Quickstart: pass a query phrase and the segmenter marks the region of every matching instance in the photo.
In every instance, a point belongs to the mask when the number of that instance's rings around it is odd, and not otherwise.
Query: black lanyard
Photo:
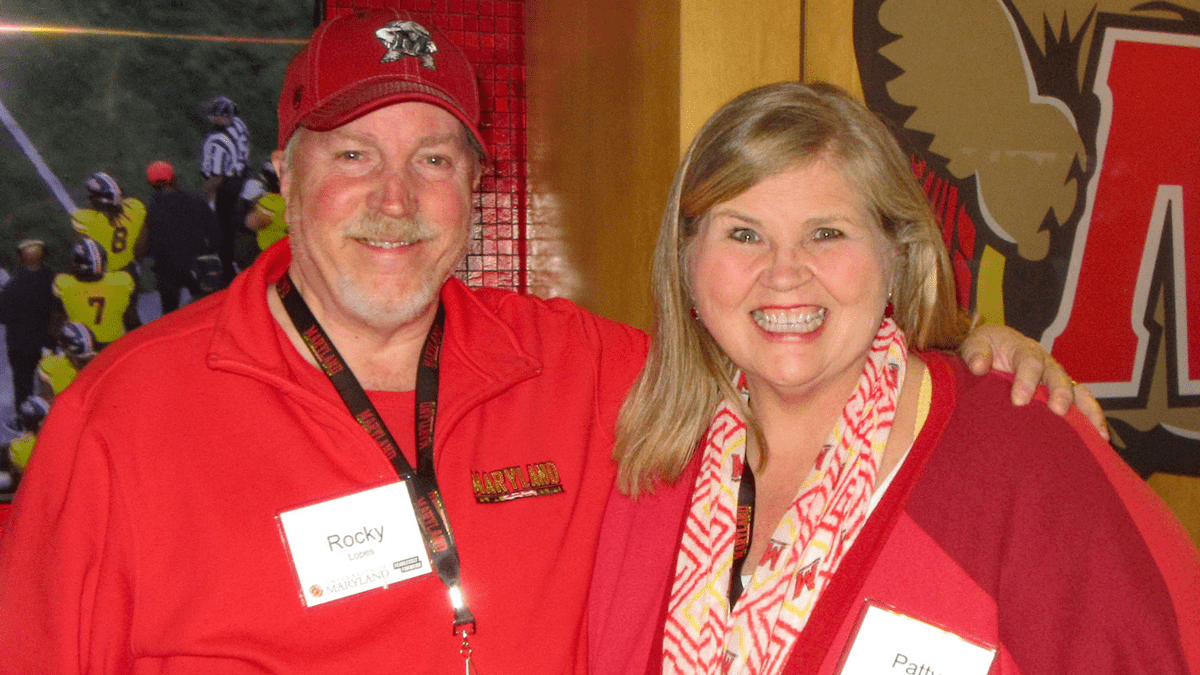
[[[734,545],[734,553],[729,590],[729,605],[731,614],[737,601],[744,590],[741,571],[748,555],[752,539],[756,488],[754,475],[747,460],[743,460],[736,509],[736,523]]]
[[[302,297],[296,290],[287,273],[274,286],[292,323],[356,421],[368,432],[391,462],[397,474],[405,481],[435,569],[448,590],[454,610],[453,632],[464,639],[464,658],[470,658],[465,636],[475,633],[475,620],[462,593],[459,556],[438,486],[433,462],[434,434],[437,407],[440,355],[443,340],[445,317],[444,308],[439,304],[435,319],[425,340],[417,370],[415,431],[417,454],[416,472],[400,451],[398,445],[359,382],[336,349]]]

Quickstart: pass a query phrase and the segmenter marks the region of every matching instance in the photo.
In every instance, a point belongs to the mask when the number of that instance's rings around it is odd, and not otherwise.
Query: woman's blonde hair
[[[834,85],[784,82],[749,90],[723,106],[701,128],[677,170],[662,220],[653,261],[652,279],[656,313],[653,343],[645,365],[622,407],[618,421],[614,456],[619,464],[619,487],[634,495],[662,480],[674,480],[686,466],[722,397],[737,405],[764,447],[758,425],[731,385],[735,366],[701,323],[692,317],[693,304],[688,261],[690,249],[703,219],[713,207],[739,195],[768,177],[824,158],[862,193],[863,201],[896,249],[896,281],[892,293],[893,317],[907,336],[911,349],[956,348],[966,331],[967,318],[956,306],[952,273],[935,214],[913,175],[909,161],[885,125],[861,103]]]

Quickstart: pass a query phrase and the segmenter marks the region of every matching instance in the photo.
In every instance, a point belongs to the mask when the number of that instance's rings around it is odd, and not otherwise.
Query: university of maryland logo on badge
[[[475,498],[478,503],[500,503],[522,498],[542,496],[563,493],[563,487],[556,465],[551,461],[509,467],[501,469],[472,472],[471,477]]]

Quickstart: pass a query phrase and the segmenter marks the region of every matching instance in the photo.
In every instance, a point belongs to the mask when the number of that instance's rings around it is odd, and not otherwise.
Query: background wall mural
[[[1117,449],[1140,475],[1167,474],[1200,478],[1200,151],[1200,0],[1165,2],[990,0],[856,0],[854,10],[854,42],[867,104],[895,123],[910,151],[914,168],[941,215],[959,283],[960,303],[1041,341],[1105,405]]]

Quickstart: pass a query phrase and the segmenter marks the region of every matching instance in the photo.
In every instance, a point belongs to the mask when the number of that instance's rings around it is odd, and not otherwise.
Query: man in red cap
[[[492,289],[471,290],[450,276],[462,259],[472,221],[471,194],[485,156],[475,76],[459,48],[432,27],[398,11],[351,14],[325,22],[289,67],[279,103],[279,150],[274,156],[292,234],[270,248],[224,292],[203,299],[111,346],[54,403],[0,547],[0,672],[447,673],[583,673],[587,658],[585,603],[602,515],[613,479],[612,434],[617,411],[646,354],[646,335],[558,300],[547,301]]]
[[[198,192],[178,187],[173,166],[165,161],[159,160],[147,165],[147,181],[155,193],[147,208],[146,223],[149,256],[153,259],[155,276],[163,314],[169,313],[179,308],[182,288],[187,288],[192,298],[197,299],[205,295],[193,271],[196,259],[215,250],[220,235],[216,217],[203,195]]]

